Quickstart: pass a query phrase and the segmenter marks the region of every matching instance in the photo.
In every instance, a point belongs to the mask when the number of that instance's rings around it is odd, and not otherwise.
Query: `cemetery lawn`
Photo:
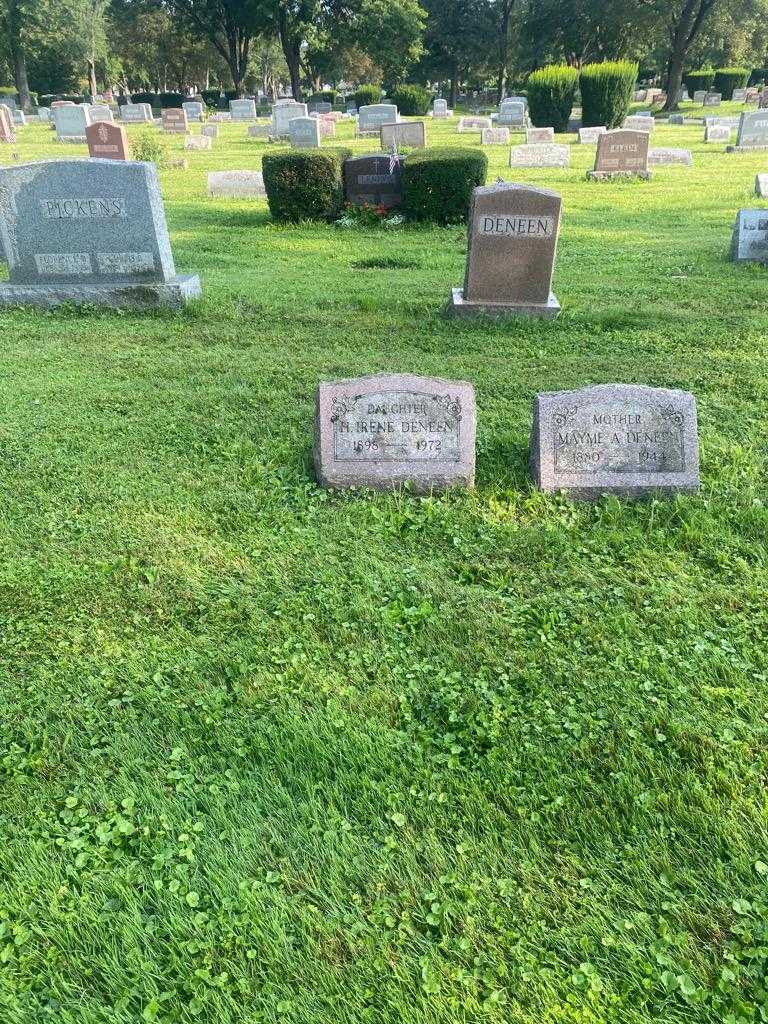
[[[768,153],[726,155],[722,144],[703,145],[703,127],[657,128],[651,144],[691,147],[695,166],[656,166],[651,182],[586,183],[595,147],[574,145],[570,170],[508,169],[506,147],[489,149],[490,174],[552,187],[565,197],[554,289],[564,309],[556,322],[448,322],[440,312],[464,270],[465,228],[353,229],[271,224],[264,203],[206,198],[206,171],[257,167],[268,145],[245,139],[245,125],[224,125],[211,153],[189,153],[190,170],[160,173],[177,268],[201,274],[205,298],[181,314],[1,311],[0,524],[0,1018],[4,1024],[257,1024],[508,1024],[750,1023],[765,1019],[768,947],[766,493],[768,268],[728,262],[729,237],[738,207],[766,205],[753,194],[755,172],[768,168]],[[472,380],[478,397],[478,488],[434,499],[319,491],[311,466],[316,381],[388,370]],[[615,381],[684,388],[698,397],[703,486],[700,496],[632,505],[609,497],[592,506],[534,492],[526,470],[533,393]],[[85,155],[84,146],[56,146],[48,129],[33,124],[20,133],[20,159]],[[477,136],[455,136],[455,120],[427,127],[434,145],[478,145]]]

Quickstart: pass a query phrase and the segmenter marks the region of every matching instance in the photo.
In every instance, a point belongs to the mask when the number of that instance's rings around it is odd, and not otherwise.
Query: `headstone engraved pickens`
[[[738,211],[732,237],[731,256],[735,262],[746,261],[768,263],[768,210],[762,209],[749,209],[743,208]]]
[[[470,488],[474,485],[476,419],[474,389],[470,383],[402,374],[379,374],[355,379],[321,383],[317,390],[314,458],[317,478],[322,486],[336,488],[367,487],[385,491],[406,483],[417,493],[426,494],[455,486]]]
[[[627,129],[618,129],[603,133],[598,139],[594,170],[586,172],[589,179],[601,179],[616,176],[636,176],[647,179],[651,176],[647,169],[648,151],[650,134],[646,132]]]
[[[685,391],[636,385],[604,384],[571,391],[538,394],[534,400],[530,450],[531,473],[537,486],[548,493],[562,490],[577,498],[594,499],[607,492],[637,499],[659,493],[693,493],[699,489],[699,454],[696,403],[693,395]]]
[[[102,122],[89,125],[86,131],[86,137],[89,150],[89,156],[95,158],[119,160],[128,160],[129,156],[127,138],[125,130],[122,126],[115,124]]]
[[[570,146],[551,143],[543,143],[541,144],[524,144],[512,147],[510,154],[510,166],[557,167],[568,167],[570,160]]]
[[[0,232],[9,267],[9,281],[0,283],[0,305],[27,305],[51,307],[68,301],[139,309],[167,306],[177,307],[201,292],[198,277],[176,275],[155,166],[149,163],[96,159],[50,161],[0,168]]]
[[[425,148],[427,143],[426,126],[422,120],[382,125],[380,129],[380,138],[382,150],[390,150],[394,146],[400,147]]]
[[[728,147],[729,152],[734,152],[768,149],[768,112],[759,110],[741,113],[735,147]]]
[[[289,123],[289,138],[291,146],[298,148],[316,148],[320,146],[320,126],[318,118],[308,117],[295,117]]]
[[[379,155],[348,158],[344,163],[345,194],[348,202],[356,206],[379,206],[387,209],[399,206],[402,201],[402,158]]]
[[[562,201],[560,196],[548,190],[514,183],[501,182],[491,186],[476,187],[473,191],[468,230],[468,248],[464,287],[453,289],[448,310],[454,316],[490,315],[497,317],[521,316],[554,317],[561,307],[551,290],[551,286],[560,222]]]

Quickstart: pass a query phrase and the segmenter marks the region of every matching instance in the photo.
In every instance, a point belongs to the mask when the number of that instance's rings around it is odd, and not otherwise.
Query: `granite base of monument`
[[[650,171],[645,170],[633,171],[602,171],[589,170],[586,174],[587,180],[595,180],[599,181],[619,179],[629,179],[650,180],[652,175]]]
[[[533,303],[512,304],[483,301],[470,301],[464,298],[462,287],[452,289],[447,311],[450,316],[458,318],[470,318],[478,316],[484,316],[499,319],[521,317],[550,319],[556,317],[562,308],[554,293],[550,292],[547,302],[543,304]]]
[[[143,310],[152,309],[179,309],[189,301],[202,295],[200,280],[198,275],[180,275],[162,282],[155,281],[132,284],[126,283],[33,285],[0,283],[0,307],[22,306],[49,309],[65,304],[84,304],[115,309]]]
[[[747,153],[764,151],[768,151],[768,145],[758,145],[742,146],[738,145],[729,145],[725,148],[727,153]]]

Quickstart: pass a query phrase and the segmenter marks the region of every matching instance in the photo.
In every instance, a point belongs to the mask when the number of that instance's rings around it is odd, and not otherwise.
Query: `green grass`
[[[215,1024],[608,1024],[763,1021],[768,950],[766,491],[768,268],[730,264],[727,250],[737,207],[758,205],[752,182],[768,158],[702,144],[703,128],[656,128],[652,144],[691,147],[695,166],[657,166],[650,182],[587,183],[595,147],[575,146],[570,170],[507,169],[507,148],[490,148],[490,179],[513,176],[561,191],[565,208],[554,287],[564,311],[556,322],[452,323],[440,315],[451,286],[462,282],[466,239],[461,228],[392,231],[272,225],[263,202],[207,199],[204,174],[211,169],[258,168],[266,146],[227,124],[210,153],[189,153],[190,169],[160,174],[178,270],[201,274],[205,298],[181,315],[0,311],[3,369],[0,426],[0,829],[0,1019],[5,1024],[134,1024],[145,1021]],[[435,499],[321,492],[310,469],[316,381],[380,369],[471,379],[479,401],[477,491]],[[613,380],[687,388],[698,396],[703,488],[700,496],[660,502],[576,504],[533,491],[526,470],[533,393]],[[20,132],[20,159],[84,155],[84,148],[56,146],[44,127]],[[455,121],[428,126],[435,145],[455,143]]]

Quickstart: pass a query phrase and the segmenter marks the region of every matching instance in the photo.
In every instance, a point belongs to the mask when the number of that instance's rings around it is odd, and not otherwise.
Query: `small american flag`
[[[392,143],[390,148],[389,165],[389,171],[390,175],[393,174],[398,164],[399,158],[396,141]]]

